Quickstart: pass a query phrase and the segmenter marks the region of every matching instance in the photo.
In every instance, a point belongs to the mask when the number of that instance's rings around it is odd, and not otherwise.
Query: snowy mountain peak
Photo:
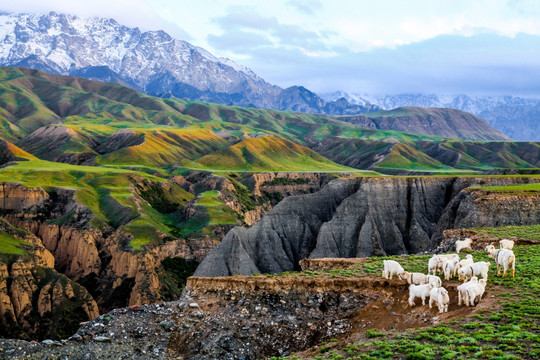
[[[142,32],[137,28],[123,26],[113,19],[99,18],[80,18],[76,16],[51,12],[45,15],[21,14],[8,14],[0,15],[0,64],[6,66],[25,66],[64,75],[78,75],[82,72],[88,77],[100,80],[99,76],[92,76],[93,69],[106,67],[116,74],[119,80],[140,90],[157,94],[163,94],[174,91],[174,87],[186,86],[192,91],[219,93],[240,93],[244,88],[263,89],[272,89],[271,85],[265,82],[249,69],[237,64],[229,59],[220,59],[203,49],[172,37],[162,30]],[[162,87],[158,86],[157,81],[164,83]]]

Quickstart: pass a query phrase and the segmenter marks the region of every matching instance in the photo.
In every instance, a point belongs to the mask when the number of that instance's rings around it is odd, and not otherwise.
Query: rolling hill
[[[234,171],[238,170],[254,172],[263,171],[266,169],[273,169],[274,171],[293,172],[312,171],[341,172],[354,171],[354,169],[335,164],[309,148],[296,144],[290,141],[272,136],[266,136],[255,138],[249,138],[225,149],[203,157],[197,160],[197,163],[202,165],[204,169],[210,169]]]
[[[484,172],[512,169],[534,171],[538,168],[538,144],[501,141],[506,138],[472,115],[447,109],[400,108],[390,111],[335,118],[319,115],[238,107],[168,98],[164,99],[148,96],[119,84],[98,82],[74,77],[59,76],[22,68],[0,68],[0,136],[40,159],[74,164],[143,167],[157,169],[175,167],[211,170],[256,171],[295,169],[301,171],[336,171],[342,166],[356,169],[403,173],[423,171],[428,172]],[[268,150],[269,144],[261,145],[266,140],[255,140],[269,136],[277,142],[271,146],[280,148],[288,154],[275,154]],[[484,140],[459,140],[418,133],[424,132]],[[306,152],[305,145],[326,159],[322,159]],[[381,128],[406,129],[417,133],[378,129]],[[268,160],[282,155],[282,162]],[[242,145],[247,150],[245,155],[240,152]],[[256,146],[250,142],[262,142]]]
[[[339,117],[340,120],[346,121],[364,127],[385,130],[394,130],[425,134],[467,140],[510,140],[506,135],[490,126],[485,120],[466,112],[448,108],[401,107],[387,111],[381,111],[360,115]]]

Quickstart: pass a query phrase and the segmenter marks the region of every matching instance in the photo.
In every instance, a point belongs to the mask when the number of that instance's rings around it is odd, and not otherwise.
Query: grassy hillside
[[[387,156],[375,166],[376,169],[380,168],[422,170],[451,170],[452,168],[445,165],[408,145],[399,143],[394,145]]]
[[[58,187],[76,190],[75,199],[90,209],[95,217],[90,223],[99,228],[110,226],[115,228],[123,227],[134,235],[135,246],[158,240],[163,235],[171,237],[176,230],[173,219],[170,214],[159,211],[149,202],[132,190],[135,185],[146,181],[152,184],[158,184],[166,182],[169,193],[165,195],[165,200],[179,207],[191,199],[193,195],[164,179],[141,172],[107,167],[81,166],[38,160],[31,160],[0,169],[0,182],[16,182],[28,187],[42,187],[47,190],[53,190]],[[62,222],[71,222],[71,217],[58,220]]]
[[[455,138],[466,140],[510,140],[506,135],[490,126],[486,121],[466,112],[454,109],[442,108],[401,107],[393,110],[374,112],[360,115],[338,117],[342,120],[357,124],[361,126],[377,128],[383,130],[395,130],[404,131]]]
[[[298,171],[348,171],[355,170],[334,163],[325,158],[308,148],[289,141],[270,136],[255,138],[249,138],[228,148],[203,157],[197,160],[198,164],[207,169],[254,171],[264,171],[271,168],[275,171],[287,171],[291,172]]]
[[[132,137],[142,137],[139,143],[124,147],[120,144],[120,148],[116,150],[114,147],[113,140],[103,144],[99,150],[109,148],[111,152],[97,157],[96,162],[102,164],[135,165],[155,166],[159,167],[179,163],[186,160],[193,160],[205,155],[213,153],[230,145],[230,143],[224,139],[207,130],[179,129],[158,129],[154,130],[141,130],[133,131]]]
[[[334,118],[320,115],[228,106],[208,103],[150,97],[118,84],[91,81],[82,78],[58,76],[21,68],[0,68],[0,136],[40,159],[78,164],[139,167],[169,169],[177,166],[213,170],[256,171],[343,171],[338,165],[364,170],[376,170],[375,165],[392,173],[427,171],[432,172],[484,172],[501,169],[514,169],[531,172],[540,171],[540,144],[534,143],[463,141],[416,133],[380,129],[380,128],[419,131],[417,126],[435,128],[444,122],[443,128],[452,130],[451,137],[461,132],[470,138],[474,127],[482,127],[478,119],[469,114],[442,109],[402,108],[390,111],[357,116],[361,127],[338,119],[355,122],[353,117]],[[268,135],[281,139],[282,154],[273,153],[260,144],[252,148],[246,144],[246,155],[241,154],[235,144],[247,138],[256,138]],[[327,160],[308,153],[306,148],[290,146],[284,140],[309,147]],[[268,159],[273,156],[284,156],[280,161]],[[225,155],[224,162],[216,159]],[[498,137],[485,136],[480,138],[489,139]],[[373,125],[373,121],[386,126]],[[362,123],[366,118],[369,124]],[[292,156],[291,151],[299,152]]]
[[[378,328],[376,324],[368,330],[354,329],[352,334],[323,343],[308,351],[286,357],[290,359],[420,359],[426,360],[445,359],[540,359],[540,327],[539,316],[540,300],[537,295],[540,288],[540,245],[521,245],[514,248],[516,256],[516,277],[496,277],[496,266],[490,266],[487,289],[487,294],[480,302],[492,301],[492,305],[478,310],[473,308],[464,315],[459,312],[449,318],[438,315],[436,324],[425,323],[421,326],[398,331]],[[280,276],[333,277],[381,276],[383,258],[397,260],[406,270],[425,273],[430,254],[368,258],[364,263],[347,268],[323,271],[307,271],[299,273],[285,273]],[[515,227],[485,229],[490,234],[492,229],[502,238],[510,238]],[[470,252],[476,261],[495,262],[483,251]],[[414,308],[406,307],[403,311],[421,313],[426,306],[418,305]],[[458,301],[454,298],[450,298],[451,306]],[[527,231],[520,226],[522,233]],[[393,312],[392,316],[399,316]]]

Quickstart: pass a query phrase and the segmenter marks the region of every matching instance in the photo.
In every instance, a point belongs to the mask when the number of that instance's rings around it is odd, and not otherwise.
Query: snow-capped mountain
[[[0,14],[0,65],[28,67],[62,75],[80,76],[95,80],[120,82],[151,95],[167,97],[171,96],[233,105],[248,106],[286,110],[305,109],[309,112],[326,113],[327,102],[321,99],[314,93],[302,88],[305,96],[297,96],[297,87],[289,92],[262,79],[249,69],[229,59],[216,57],[204,49],[174,38],[163,31],[151,31],[143,32],[139,29],[121,25],[112,19],[96,18],[86,19],[52,12],[45,15],[19,14]],[[371,111],[361,106],[348,104],[342,101],[338,104],[330,104],[330,108],[340,114],[348,114]],[[288,93],[295,93],[295,98],[287,98]]]
[[[272,94],[279,91],[250,70],[227,59],[217,58],[205,50],[184,41],[175,39],[163,31],[153,31],[143,32],[137,28],[130,28],[119,24],[113,19],[96,18],[84,19],[78,17],[51,12],[47,15],[11,14],[0,16],[0,64],[7,66],[19,66],[35,68],[49,72],[65,75],[80,75],[96,79],[103,77],[114,78],[140,90],[157,95],[180,93],[179,88],[185,88],[192,92],[207,93],[237,94],[248,91],[264,105],[264,99],[268,93]]]
[[[450,108],[469,112],[487,121],[491,125],[513,139],[527,141],[540,141],[540,99],[505,96],[470,96],[462,94],[456,95],[416,94],[382,95],[351,93],[338,91],[320,95],[325,101],[335,101],[340,98],[346,98],[349,103],[364,106],[374,105],[386,110],[407,106]]]

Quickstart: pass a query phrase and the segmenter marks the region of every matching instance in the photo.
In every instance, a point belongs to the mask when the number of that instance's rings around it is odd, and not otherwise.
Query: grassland
[[[202,169],[215,169],[229,171],[235,171],[239,170],[248,172],[263,171],[270,169],[274,171],[323,171],[333,172],[338,171],[342,172],[355,171],[355,169],[350,168],[336,164],[325,158],[308,148],[294,143],[290,141],[270,136],[256,138],[249,138],[226,149],[203,157],[197,160]]]
[[[404,331],[383,331],[375,329],[367,330],[361,342],[351,342],[346,339],[337,339],[319,346],[317,355],[300,358],[321,359],[420,359],[424,360],[447,359],[540,359],[540,276],[540,245],[521,245],[514,248],[516,256],[516,277],[496,277],[496,267],[491,265],[487,290],[492,291],[497,287],[497,296],[496,305],[491,308],[483,309],[468,317],[458,318],[432,326],[411,329]],[[308,277],[327,276],[334,277],[381,276],[383,259],[393,259],[399,261],[407,271],[426,272],[429,255],[409,255],[366,259],[366,263],[358,264],[350,268],[325,271],[306,271],[298,273],[287,273],[274,276],[303,276]],[[504,238],[538,239],[538,225],[529,227],[514,227],[471,229]],[[485,252],[471,252],[476,261],[492,261]],[[300,359],[292,355],[288,359]]]
[[[410,146],[405,144],[396,144],[391,150],[384,160],[377,164],[375,168],[405,169],[427,171],[427,170],[436,171],[448,171],[455,170],[451,167],[447,166]]]
[[[483,227],[481,228],[474,228],[468,229],[476,232],[477,236],[488,238],[496,238],[501,239],[508,238],[506,239],[525,240],[540,241],[540,225],[531,225],[529,226],[506,226],[490,228]]]
[[[540,192],[540,183],[533,183],[529,184],[525,184],[505,186],[492,186],[472,187],[488,191],[497,192],[513,193],[518,192]]]
[[[23,241],[16,238],[4,231],[0,231],[0,254],[17,255],[22,255],[26,253],[22,245],[30,245]]]
[[[47,190],[52,191],[57,187],[76,190],[75,199],[90,209],[95,217],[90,223],[99,228],[106,226],[123,227],[134,235],[132,246],[136,248],[153,241],[158,241],[163,235],[172,236],[175,229],[172,225],[173,221],[171,215],[162,213],[143,202],[139,206],[132,189],[135,179],[141,179],[154,183],[158,183],[167,180],[143,172],[111,167],[80,166],[41,160],[30,160],[0,169],[0,182],[16,182],[28,187],[42,187]],[[174,198],[178,207],[189,200],[194,196],[171,183],[170,188],[173,193],[168,195],[170,202]],[[70,222],[70,218],[64,218],[60,220]]]
[[[216,190],[206,191],[199,194],[195,202],[195,206],[199,209],[195,216],[179,224],[180,231],[179,233],[182,237],[202,230],[208,232],[213,227],[217,225],[236,225],[238,222],[236,215],[232,209],[225,205],[219,197],[220,193]]]
[[[374,164],[386,172],[417,171],[446,174],[513,168],[522,171],[540,171],[540,143],[462,141],[435,136],[397,131],[362,128],[329,116],[229,106],[176,99],[162,99],[144,95],[119,84],[95,82],[79,78],[58,76],[15,68],[0,68],[0,137],[10,141],[44,160],[86,162],[91,158],[95,163],[119,166],[142,166],[156,170],[163,167],[178,166],[184,168],[225,171],[343,171],[342,167],[352,167],[358,170],[373,169]],[[261,144],[252,148],[247,144],[235,146],[247,137],[256,138],[265,135],[281,139],[281,147],[289,153],[279,161],[268,161],[273,155]],[[299,145],[313,147],[329,138],[336,139],[337,143],[349,140],[362,140],[362,144],[349,147],[351,153],[345,155],[329,146],[326,152],[311,154]],[[69,129],[67,135],[51,141],[51,137],[24,139],[33,131],[50,125]],[[112,144],[115,132],[124,129],[132,129],[144,142]],[[403,109],[386,112],[393,116],[422,116],[422,110]],[[283,144],[287,140],[298,145],[295,149]],[[389,143],[399,142],[388,154]],[[224,138],[229,139],[233,145],[227,144]]]
[[[233,211],[229,207],[225,206],[223,202],[218,200],[219,192],[220,191],[215,190],[211,191],[207,191],[200,194],[196,201],[196,205],[205,207],[209,216],[209,225],[236,224],[236,219]]]

